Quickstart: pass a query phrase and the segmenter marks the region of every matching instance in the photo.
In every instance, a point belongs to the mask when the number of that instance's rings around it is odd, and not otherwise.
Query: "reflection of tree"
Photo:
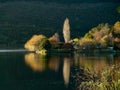
[[[27,65],[33,69],[33,71],[40,71],[40,72],[44,71],[48,68],[51,70],[58,71],[59,67],[59,62],[60,64],[59,57],[60,56],[51,56],[53,57],[49,58],[49,61],[46,55],[42,55],[34,53],[28,53],[30,54],[26,54],[25,57],[25,62]]]
[[[98,53],[95,57],[95,55],[90,56],[92,55],[80,54],[75,54],[74,59],[74,64],[78,66],[80,66],[80,68],[76,67],[74,69],[71,74],[72,76],[71,75],[72,79],[72,82],[75,82],[75,88],[76,86],[75,90],[77,87],[77,90],[98,90],[96,89],[103,90],[115,90],[113,89],[119,90],[120,82],[119,83],[120,77],[120,55],[118,54],[119,55],[110,54],[106,53],[108,54],[103,53],[105,54],[99,54],[98,56]]]
[[[41,55],[43,56],[33,53],[28,53],[30,54],[26,54],[25,57],[25,63],[29,66],[35,71],[44,71],[46,68],[46,63],[45,56]]]
[[[76,66],[77,65],[81,67],[81,68],[88,69],[91,71],[93,71],[97,73],[98,73],[102,70],[106,68],[108,65],[109,67],[109,63],[113,64],[113,62],[111,62],[115,59],[110,55],[106,56],[86,56],[79,54],[80,55],[75,55],[75,56],[74,60],[75,58],[74,62]],[[108,58],[111,57],[113,58]]]
[[[69,84],[70,72],[70,59],[68,58],[64,58],[63,69],[63,76],[65,85],[68,85]]]
[[[52,70],[58,71],[59,67],[59,65],[60,61],[58,56],[52,56],[49,61],[49,68]]]
[[[114,64],[120,64],[120,55],[118,54],[117,53],[114,57]]]

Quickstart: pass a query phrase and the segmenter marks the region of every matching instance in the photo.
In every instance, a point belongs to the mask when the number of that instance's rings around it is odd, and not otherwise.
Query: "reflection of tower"
[[[63,29],[63,34],[65,42],[66,43],[68,43],[70,40],[70,30],[69,19],[67,17],[64,22]]]
[[[69,84],[70,72],[70,62],[69,58],[64,58],[63,71],[64,84],[67,85]]]

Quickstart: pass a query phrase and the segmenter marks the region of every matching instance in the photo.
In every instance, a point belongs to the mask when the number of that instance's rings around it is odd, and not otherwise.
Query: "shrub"
[[[47,38],[43,38],[39,43],[38,48],[39,50],[43,50],[43,49],[47,50],[51,49],[51,45],[48,39]]]
[[[78,74],[81,72],[77,72],[77,74],[73,77],[77,77],[75,79],[77,80],[74,80],[78,82],[76,82],[76,86],[77,84],[76,89],[81,90],[120,90],[120,65],[113,65],[112,67],[108,67],[107,69],[100,72],[99,75],[94,72],[89,70],[88,68],[88,70],[84,70],[83,74]],[[82,75],[82,77],[80,76],[78,75]]]

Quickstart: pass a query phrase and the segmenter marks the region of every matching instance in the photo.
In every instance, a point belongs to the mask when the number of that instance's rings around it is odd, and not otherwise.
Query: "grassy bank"
[[[107,68],[103,70],[98,73],[93,72],[95,71],[90,71],[89,69],[83,70],[85,69],[77,70],[76,70],[74,75],[72,77],[75,83],[75,85],[74,85],[76,90],[120,90],[120,64],[116,65],[114,65],[110,67],[107,67]]]

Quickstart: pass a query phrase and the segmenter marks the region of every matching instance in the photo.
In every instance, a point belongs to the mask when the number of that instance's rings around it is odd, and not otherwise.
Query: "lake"
[[[0,52],[0,90],[42,90],[71,90],[75,87],[72,87],[71,78],[71,74],[74,67],[81,68],[89,68],[89,70],[93,70],[97,72],[104,69],[105,68],[111,66],[111,65],[120,63],[120,56],[116,54],[102,54],[90,55],[74,53],[75,54],[57,54],[43,55],[39,55],[34,53],[30,53],[26,52],[23,50],[16,51],[15,49],[12,53],[12,51],[7,51],[9,52],[2,50],[4,51]]]

